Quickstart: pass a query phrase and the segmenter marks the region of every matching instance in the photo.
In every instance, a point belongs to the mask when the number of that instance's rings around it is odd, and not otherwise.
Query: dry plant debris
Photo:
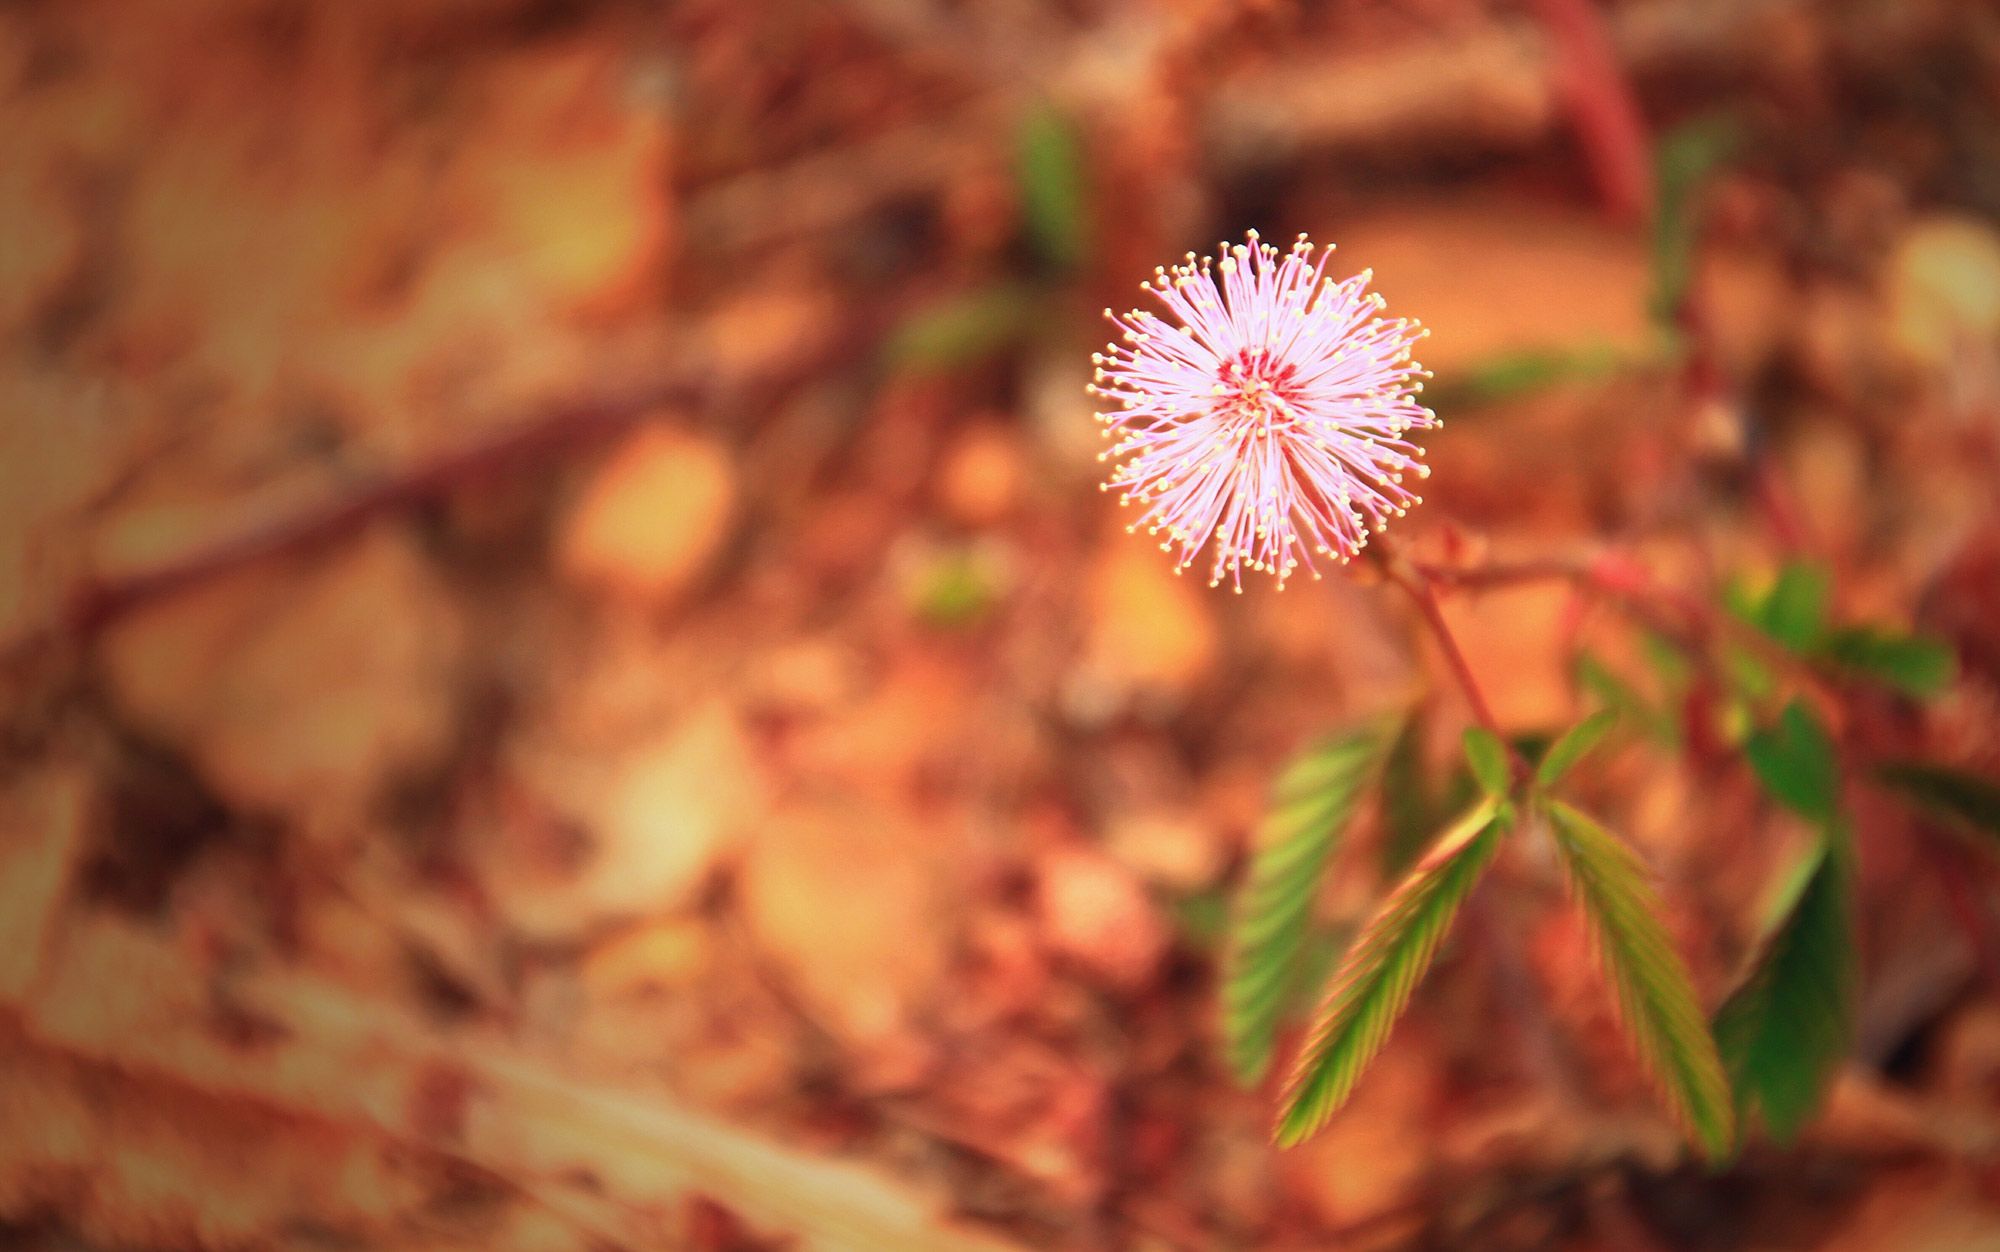
[[[1418,704],[1407,742],[1436,785],[1415,808],[1441,818],[1465,711],[1374,573],[1220,598],[1168,563],[1099,492],[1086,386],[1099,309],[1200,240],[1309,227],[1428,327],[1431,483],[1403,530],[1508,732],[1556,732],[1609,698],[1628,713],[1575,786],[1658,873],[1666,932],[1708,1009],[1735,989],[1815,834],[1728,762],[1729,695],[1673,646],[1744,661],[1741,637],[1671,595],[1830,570],[1828,621],[1920,629],[1949,642],[1958,677],[1928,702],[1747,657],[1822,704],[1852,759],[1944,762],[1974,780],[2000,776],[2000,154],[2000,27],[1975,5],[1909,3],[1367,3],[424,0],[410,5],[74,2],[0,7],[0,1242],[39,1249],[1178,1248],[1980,1248],[2000,1232],[2000,943],[1993,847],[1960,819],[1851,787],[1863,997],[1817,1121],[1707,1174],[1655,1106],[1551,859],[1473,899],[1394,1038],[1324,1137],[1287,1153],[1268,1146],[1273,1095],[1232,1081],[1218,1008],[1231,911],[1280,762],[1331,728]],[[1558,22],[1596,13],[1612,60],[1659,145],[1661,205],[1686,175],[1688,202],[1646,228],[1606,211]],[[1395,806],[1367,802],[1307,908],[1322,965],[1369,919],[1386,871],[1420,851]]]

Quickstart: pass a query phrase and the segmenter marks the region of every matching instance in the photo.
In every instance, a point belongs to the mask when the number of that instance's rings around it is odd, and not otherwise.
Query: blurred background
[[[1304,1148],[1269,1147],[1274,1089],[1242,1090],[1220,1060],[1216,968],[1271,779],[1313,737],[1385,710],[1421,710],[1415,759],[1444,786],[1467,713],[1409,612],[1370,571],[1234,597],[1181,578],[1098,486],[1089,356],[1156,266],[1255,229],[1337,245],[1336,274],[1373,267],[1391,312],[1430,324],[1433,477],[1401,540],[1418,558],[1464,569],[1615,553],[1676,594],[1714,605],[1802,560],[1826,572],[1832,614],[1943,640],[1958,676],[1924,694],[1842,688],[1827,713],[1852,752],[1887,745],[1991,779],[2000,765],[2000,12],[1969,0],[474,0],[9,2],[0,23],[0,1246],[39,1249],[1181,1248],[2000,1249],[2000,998],[1990,847],[1855,788],[1863,988],[1851,1051],[1818,1120],[1789,1148],[1754,1138],[1726,1169],[1695,1163],[1622,1045],[1583,930],[1531,847],[1453,944],[1348,1110]],[[1455,590],[1444,606],[1507,729],[1546,733],[1609,701],[1660,733],[1622,735],[1576,787],[1653,865],[1706,1007],[1732,988],[1802,836],[1726,751],[1728,702],[1650,651],[1646,633],[1557,578]],[[1364,807],[1318,909],[1332,944],[1378,899],[1393,816]]]

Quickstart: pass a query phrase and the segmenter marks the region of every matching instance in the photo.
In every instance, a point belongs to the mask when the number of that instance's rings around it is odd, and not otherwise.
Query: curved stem
[[[1396,551],[1384,548],[1379,562],[1386,577],[1411,597],[1436,641],[1476,721],[1507,747],[1517,773],[1525,771],[1526,766],[1501,729],[1441,609],[1429,577],[1420,572]]]
[[[1592,0],[1537,0],[1533,7],[1552,40],[1558,67],[1558,90],[1605,208],[1614,218],[1627,223],[1644,223],[1656,200],[1653,150],[1634,90],[1613,46],[1602,12]]]

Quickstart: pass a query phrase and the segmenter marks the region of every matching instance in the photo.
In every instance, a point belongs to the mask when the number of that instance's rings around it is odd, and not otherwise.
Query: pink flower
[[[1225,246],[1221,261],[1193,256],[1142,285],[1172,315],[1170,320],[1140,309],[1112,319],[1125,333],[1092,359],[1097,367],[1091,392],[1117,407],[1098,415],[1114,444],[1099,458],[1120,460],[1104,487],[1145,510],[1139,521],[1185,569],[1213,541],[1212,586],[1231,576],[1240,594],[1243,567],[1276,575],[1279,588],[1302,565],[1317,579],[1315,555],[1345,564],[1379,531],[1422,499],[1403,484],[1429,475],[1409,432],[1436,427],[1440,419],[1415,399],[1427,374],[1410,358],[1414,343],[1429,333],[1407,319],[1383,319],[1381,296],[1366,292],[1370,270],[1338,283],[1323,276],[1332,248],[1315,259],[1304,235],[1282,256],[1251,231],[1246,245]]]

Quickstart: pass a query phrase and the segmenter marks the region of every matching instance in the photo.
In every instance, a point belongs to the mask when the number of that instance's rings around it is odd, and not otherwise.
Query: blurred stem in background
[[[1553,42],[1559,62],[1557,87],[1607,213],[1621,222],[1643,222],[1655,201],[1650,145],[1635,96],[1621,68],[1599,8],[1590,0],[1535,0],[1533,7]]]

